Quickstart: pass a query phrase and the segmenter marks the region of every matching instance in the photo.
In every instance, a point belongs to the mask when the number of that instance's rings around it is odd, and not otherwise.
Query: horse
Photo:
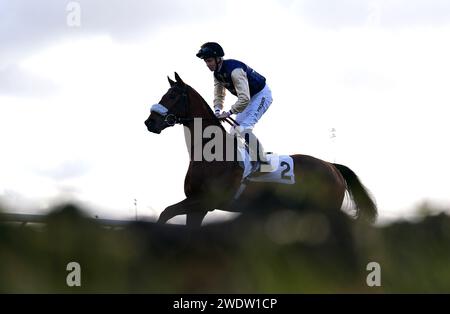
[[[240,196],[236,199],[236,192],[241,186],[243,169],[236,158],[236,137],[227,132],[208,104],[198,92],[182,80],[175,71],[175,81],[167,77],[170,87],[157,104],[153,105],[149,117],[144,121],[148,131],[159,135],[164,129],[179,124],[184,126],[186,143],[190,159],[184,182],[185,199],[164,209],[157,222],[163,224],[177,215],[186,215],[186,226],[194,228],[200,227],[207,213],[216,209],[233,212],[259,211],[263,208],[273,210],[283,207],[289,207],[298,210],[309,208],[340,210],[347,191],[354,204],[355,220],[363,217],[367,221],[373,222],[377,216],[377,207],[369,192],[352,170],[346,166],[325,161],[308,155],[298,154],[291,155],[293,162],[296,180],[295,184],[286,184],[255,182],[249,182]],[[207,149],[213,134],[223,156],[233,150],[234,158],[229,159],[221,158],[212,159],[197,155]],[[221,132],[208,132],[212,127]],[[210,136],[198,136],[206,133]]]

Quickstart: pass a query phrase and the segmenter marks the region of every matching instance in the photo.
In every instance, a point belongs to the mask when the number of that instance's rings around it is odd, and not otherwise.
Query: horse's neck
[[[184,128],[184,132],[186,144],[191,160],[197,160],[199,153],[203,154],[204,145],[212,139],[205,136],[205,131],[208,127],[215,128],[212,130],[220,131],[223,135],[223,150],[226,150],[226,142],[229,138],[228,134],[218,121],[213,115],[207,104],[200,95],[192,92],[190,102],[190,116],[195,119],[189,122]],[[193,155],[196,154],[197,158]]]
[[[205,128],[212,125],[216,125],[222,128],[221,125],[215,117],[212,111],[207,103],[200,94],[198,94],[193,88],[190,93],[190,116],[194,118],[203,118],[202,124]]]

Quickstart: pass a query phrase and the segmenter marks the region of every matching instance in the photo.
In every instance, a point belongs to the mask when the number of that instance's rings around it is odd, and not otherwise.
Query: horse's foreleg
[[[184,200],[170,206],[169,206],[163,210],[158,219],[158,223],[162,223],[163,224],[175,216],[185,214],[186,206],[193,202],[189,199],[184,199]]]
[[[208,211],[192,211],[186,214],[186,225],[191,228],[196,228],[201,226],[202,222]]]
[[[179,215],[187,214],[187,224],[197,224],[198,226],[198,221],[200,221],[200,224],[207,212],[207,211],[200,210],[202,205],[198,199],[186,199],[168,207],[159,215],[158,223],[165,223],[172,218]]]

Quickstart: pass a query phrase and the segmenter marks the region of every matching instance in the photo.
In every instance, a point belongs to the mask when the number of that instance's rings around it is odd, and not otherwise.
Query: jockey
[[[230,59],[224,60],[224,51],[218,43],[213,42],[209,42],[202,45],[196,56],[204,60],[208,68],[214,72],[214,105],[215,115],[220,119],[224,119],[236,113],[236,121],[240,127],[234,127],[234,131],[245,138],[248,147],[251,160],[254,168],[268,163],[266,157],[263,147],[252,131],[255,125],[270,106],[272,102],[272,98],[271,91],[267,85],[265,78],[241,61]],[[226,89],[232,94],[238,98],[236,102],[229,111],[222,111],[226,93]]]

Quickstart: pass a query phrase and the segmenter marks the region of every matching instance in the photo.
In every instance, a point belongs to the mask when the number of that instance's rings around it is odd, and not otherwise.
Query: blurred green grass
[[[118,229],[106,228],[83,215],[83,209],[71,204],[55,207],[46,218],[45,225],[38,227],[0,223],[0,292],[5,293],[270,293],[359,293],[450,292],[450,218],[444,214],[424,216],[420,222],[400,221],[384,227],[377,227],[352,220],[337,210],[322,212],[305,210],[301,213],[281,209],[271,214],[261,216],[243,215],[234,221],[207,225],[198,230],[189,230],[182,226],[137,222]],[[73,260],[81,265],[81,287],[67,287],[66,282],[66,265]],[[367,272],[366,265],[370,262],[378,262],[381,267],[381,287],[368,287],[366,283]]]

